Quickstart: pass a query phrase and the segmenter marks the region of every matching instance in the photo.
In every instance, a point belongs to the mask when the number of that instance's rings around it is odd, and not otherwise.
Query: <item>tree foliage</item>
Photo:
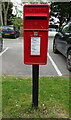
[[[21,28],[19,27],[23,25],[23,19],[19,17],[16,17],[13,19],[12,20],[13,25],[17,26],[19,28]]]
[[[64,22],[66,22],[70,21],[71,17],[71,2],[54,2],[53,4],[52,2],[50,6],[51,12],[50,14],[58,18],[59,18],[60,24],[60,28]]]
[[[40,0],[41,1],[35,2],[30,2],[30,4],[47,4],[47,2],[44,2]]]

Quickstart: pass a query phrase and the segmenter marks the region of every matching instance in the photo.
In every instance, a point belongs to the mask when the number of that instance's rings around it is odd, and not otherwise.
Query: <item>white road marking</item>
[[[62,76],[62,74],[57,66],[49,54],[48,52],[48,56],[52,64],[56,71],[59,76]]]
[[[10,48],[8,46],[4,51],[0,53],[0,57],[1,56]]]

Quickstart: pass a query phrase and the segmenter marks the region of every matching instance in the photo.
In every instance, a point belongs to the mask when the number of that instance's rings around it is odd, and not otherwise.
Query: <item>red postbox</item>
[[[32,64],[39,65],[37,64],[42,65],[43,63],[43,65],[47,63],[47,56],[48,40],[48,35],[49,19],[49,5],[24,5],[24,63],[27,64]]]

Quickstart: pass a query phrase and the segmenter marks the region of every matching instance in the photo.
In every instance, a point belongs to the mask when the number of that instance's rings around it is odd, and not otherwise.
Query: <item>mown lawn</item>
[[[69,117],[69,85],[69,78],[67,77],[41,77],[39,80],[39,102],[38,109],[36,109],[32,108],[32,82],[31,78],[14,77],[10,77],[4,76],[6,77],[2,77],[2,117],[5,118],[64,118]]]

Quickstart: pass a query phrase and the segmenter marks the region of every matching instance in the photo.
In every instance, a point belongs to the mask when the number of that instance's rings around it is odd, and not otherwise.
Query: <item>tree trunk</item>
[[[1,21],[1,25],[3,25],[2,13],[2,2],[0,2],[0,15],[1,19],[0,17]]]
[[[7,25],[7,17],[9,6],[10,3],[8,1],[8,4],[6,8],[5,3],[2,3],[3,7],[4,19],[4,25]]]
[[[71,11],[69,11],[67,18],[67,22],[69,22],[71,19]]]
[[[7,13],[5,13],[4,16],[4,25],[7,25]]]

